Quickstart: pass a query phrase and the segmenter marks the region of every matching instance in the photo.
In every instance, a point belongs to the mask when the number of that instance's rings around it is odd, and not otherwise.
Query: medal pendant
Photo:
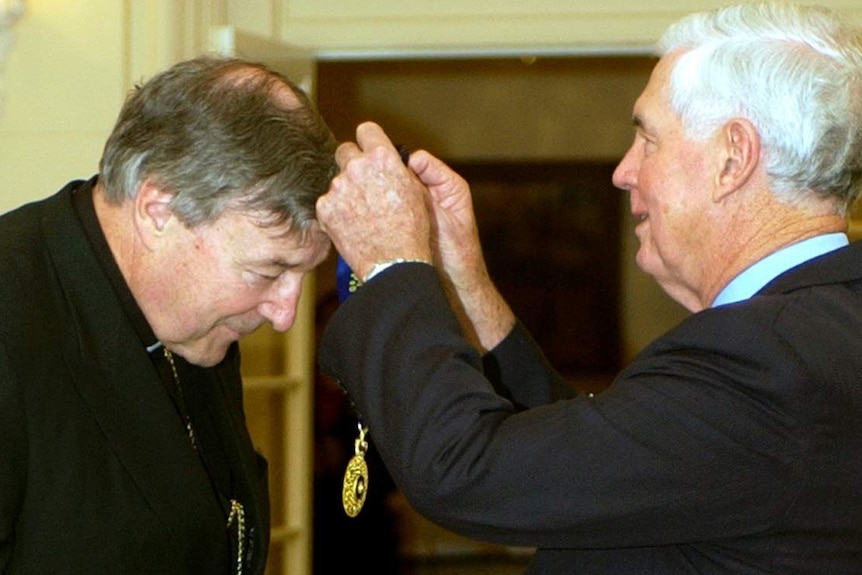
[[[342,496],[343,506],[346,514],[350,517],[356,517],[361,510],[364,504],[367,492],[368,484],[368,469],[364,457],[360,455],[354,455],[349,462],[344,476]]]
[[[365,454],[368,448],[368,442],[364,439],[368,429],[361,424],[357,425],[359,429],[359,436],[355,441],[355,454],[348,463],[343,482],[342,501],[345,512],[351,518],[358,515],[364,504],[368,488],[369,477],[367,464],[365,460]]]

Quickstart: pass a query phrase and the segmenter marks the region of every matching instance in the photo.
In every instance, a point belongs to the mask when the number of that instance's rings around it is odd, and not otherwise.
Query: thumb
[[[420,150],[410,154],[408,166],[428,189],[435,202],[443,208],[451,208],[469,197],[469,189],[465,180],[441,160],[424,150]]]

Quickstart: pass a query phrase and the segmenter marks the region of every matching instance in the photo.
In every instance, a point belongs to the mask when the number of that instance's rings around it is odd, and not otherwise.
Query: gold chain
[[[235,517],[237,524],[237,575],[242,575],[243,567],[243,558],[245,534],[245,514],[243,505],[235,499],[230,499],[231,509],[226,526],[230,527]]]
[[[163,347],[165,357],[170,365],[177,390],[179,398],[178,399],[182,418],[191,444],[193,449],[197,450],[197,443],[192,423],[185,407],[184,395],[173,356],[172,352],[167,347]]]
[[[242,503],[235,499],[230,499],[230,511],[227,522],[228,529],[236,518],[237,528],[237,575],[242,575],[243,567],[243,558],[245,538],[245,512]],[[179,397],[178,400],[181,406],[180,410],[185,411],[183,390],[180,381],[172,352],[167,347],[163,347],[164,355],[170,366]],[[187,413],[181,413],[181,416],[185,423],[186,430],[193,449],[197,451],[197,442],[191,420]]]

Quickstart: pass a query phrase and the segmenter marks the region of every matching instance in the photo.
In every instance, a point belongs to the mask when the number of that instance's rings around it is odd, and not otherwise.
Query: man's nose
[[[634,151],[634,146],[632,146],[621,160],[614,171],[612,178],[613,185],[622,190],[630,190],[635,186],[637,169]]]
[[[294,324],[297,306],[302,290],[302,277],[298,278],[284,278],[272,286],[265,299],[259,306],[259,313],[270,322],[275,330],[281,332],[288,330]]]

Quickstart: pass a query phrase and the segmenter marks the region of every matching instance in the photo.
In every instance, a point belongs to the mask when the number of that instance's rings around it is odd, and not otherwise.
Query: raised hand
[[[322,227],[330,236],[337,250],[359,278],[364,279],[376,264],[398,259],[432,261],[427,189],[404,163],[390,140],[379,126],[370,122],[359,125],[356,132],[356,142],[342,143],[336,151],[336,159],[342,171],[333,179],[328,192],[317,201],[317,215]]]
[[[428,189],[432,216],[431,224],[432,234],[431,244],[434,251],[435,262],[449,288],[452,307],[458,314],[468,336],[481,351],[492,349],[511,329],[515,320],[513,313],[495,287],[488,273],[482,251],[468,183],[441,160],[424,151],[417,151],[410,156],[409,166]]]

